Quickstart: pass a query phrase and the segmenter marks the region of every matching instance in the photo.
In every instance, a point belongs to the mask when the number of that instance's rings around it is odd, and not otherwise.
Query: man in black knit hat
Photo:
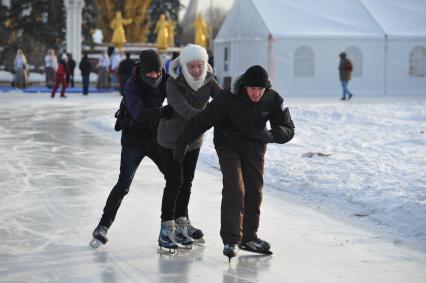
[[[223,178],[222,202],[221,207],[221,228],[220,232],[224,246],[223,253],[230,259],[237,255],[238,247],[245,250],[266,254],[272,254],[269,243],[258,238],[257,233],[259,224],[260,208],[262,198],[264,159],[267,143],[285,143],[291,140],[294,134],[294,126],[288,108],[283,106],[283,98],[275,91],[271,87],[267,72],[260,66],[256,65],[251,67],[243,74],[233,81],[231,90],[220,94],[201,112],[193,118],[189,126],[179,135],[174,153],[175,159],[182,159],[185,154],[185,147],[192,139],[214,126],[214,143],[218,156]],[[269,120],[271,128],[269,130],[265,127]]]
[[[135,173],[140,163],[145,156],[149,157],[157,166],[163,174],[163,168],[160,162],[157,140],[157,129],[160,118],[167,119],[171,117],[173,110],[169,105],[162,107],[166,94],[166,87],[167,75],[161,65],[161,61],[158,53],[155,50],[149,49],[141,52],[139,57],[140,62],[133,67],[132,75],[125,85],[124,90],[124,97],[122,103],[124,103],[124,114],[120,122],[122,132],[121,141],[122,145],[120,171],[118,181],[109,194],[100,222],[93,232],[93,239],[90,244],[94,247],[99,247],[100,243],[104,244],[108,241],[106,235],[115,218],[117,212],[124,197],[128,193]]]

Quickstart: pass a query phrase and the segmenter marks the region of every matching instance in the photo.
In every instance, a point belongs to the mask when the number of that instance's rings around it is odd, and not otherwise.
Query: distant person
[[[116,51],[118,50],[114,50],[111,57],[110,73],[110,77],[111,87],[113,88],[117,88],[118,86],[118,80],[117,73],[119,66],[120,63],[123,59],[119,52]]]
[[[20,88],[24,88],[28,85],[29,79],[29,67],[28,62],[24,53],[22,49],[18,49],[17,52],[16,56],[14,60],[14,83],[15,87]]]
[[[172,61],[176,59],[179,55],[179,52],[175,51],[173,51],[169,57],[165,62],[164,67],[168,75],[169,73],[170,75],[170,71],[169,69]],[[210,62],[210,59],[209,60]]]
[[[127,81],[131,76],[132,69],[134,64],[135,64],[135,61],[130,58],[130,53],[126,53],[126,58],[122,61],[120,63],[118,67],[117,74],[119,82],[120,94],[124,96],[124,88]]]
[[[109,87],[109,77],[110,59],[107,52],[108,51],[105,51],[99,61],[96,67],[98,68],[98,75],[97,88],[101,88],[100,89]]]
[[[52,88],[55,82],[55,73],[58,66],[58,62],[56,54],[54,49],[49,49],[44,59],[45,72],[46,80],[46,87],[48,88]]]
[[[91,67],[91,63],[89,61],[87,53],[86,55],[85,53],[79,65],[79,68],[81,72],[82,79],[83,95],[88,95],[89,86],[90,80]]]
[[[61,94],[61,98],[66,98],[65,91],[67,87],[67,83],[66,79],[68,75],[69,71],[68,66],[67,60],[68,62],[68,57],[66,53],[63,53],[59,62],[59,64],[55,74],[55,83],[51,94],[51,98],[55,98],[56,91],[60,84],[62,85]]]
[[[353,68],[352,62],[347,57],[347,53],[343,52],[339,54],[340,59],[339,68],[338,66],[339,72],[339,74],[342,87],[342,96],[341,100],[351,99],[353,95],[349,90],[348,88],[348,84],[351,79],[351,76]]]
[[[257,234],[260,220],[260,208],[262,199],[264,164],[264,157],[268,143],[277,143],[282,144],[291,140],[294,135],[294,126],[288,108],[284,106],[283,98],[272,88],[267,73],[263,67],[257,65],[249,68],[233,82],[233,86],[231,91],[226,90],[210,103],[203,111],[193,118],[191,122],[178,136],[173,154],[176,160],[181,160],[187,156],[186,149],[188,144],[195,138],[214,126],[214,142],[223,178],[223,184],[221,210],[221,226],[220,233],[224,245],[223,254],[230,259],[238,254],[238,246],[245,250],[265,254],[272,254],[269,243],[259,238]],[[270,122],[270,130],[266,129],[267,122]]]
[[[69,85],[72,87],[74,87],[74,71],[76,66],[76,62],[75,61],[72,57],[72,53],[69,53],[67,54],[68,58],[68,64],[69,72],[67,76],[67,85]]]

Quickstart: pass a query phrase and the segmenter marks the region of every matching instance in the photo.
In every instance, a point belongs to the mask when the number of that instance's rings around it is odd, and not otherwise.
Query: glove
[[[267,130],[268,129],[263,129],[265,130],[261,133],[260,137],[260,141],[265,144],[268,143],[274,142],[273,141],[274,138],[272,132]]]
[[[165,119],[169,119],[171,118],[174,111],[174,110],[170,105],[166,105],[160,108],[160,117]]]
[[[176,145],[174,149],[173,150],[173,158],[180,163],[182,163],[185,155],[186,149],[188,147],[180,145]]]

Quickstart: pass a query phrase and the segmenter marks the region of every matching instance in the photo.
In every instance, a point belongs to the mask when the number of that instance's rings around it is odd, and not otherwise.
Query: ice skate
[[[238,245],[236,244],[226,244],[224,245],[223,254],[228,257],[230,263],[231,258],[236,256],[238,252]]]
[[[205,242],[204,237],[204,233],[199,229],[191,225],[191,221],[188,219],[189,224],[188,225],[188,233],[193,240],[194,240],[194,243],[199,244],[204,244]]]
[[[105,245],[108,241],[107,235],[108,227],[104,226],[100,226],[98,225],[95,229],[92,234],[93,238],[90,242],[89,245],[94,248],[98,248],[101,244]]]
[[[256,239],[246,242],[240,244],[240,249],[247,251],[252,252],[258,253],[266,255],[270,255],[274,254],[270,251],[270,244],[267,242],[263,240],[256,238]]]
[[[161,223],[161,227],[158,242],[160,249],[159,251],[162,253],[174,254],[175,253],[178,246],[174,239],[173,232],[174,234],[174,221],[172,220],[168,220],[170,221],[165,221]]]
[[[194,241],[190,236],[188,233],[189,220],[185,217],[180,217],[175,220],[176,225],[176,229],[174,235],[174,237],[177,243],[181,245],[182,247],[187,249],[191,249],[194,242]]]

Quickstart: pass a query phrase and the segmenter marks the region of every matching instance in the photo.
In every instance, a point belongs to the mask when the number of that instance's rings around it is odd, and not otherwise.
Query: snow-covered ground
[[[190,210],[192,221],[205,230],[207,243],[171,257],[157,254],[156,239],[158,235],[161,194],[164,181],[152,162],[144,161],[109,233],[110,241],[107,246],[94,251],[88,247],[91,232],[98,220],[107,196],[118,176],[120,146],[118,133],[113,132],[113,114],[121,98],[115,94],[94,94],[86,97],[71,93],[67,99],[50,99],[48,94],[29,94],[10,92],[0,94],[0,220],[0,282],[200,282],[374,282],[426,282],[426,187],[425,183],[426,155],[426,98],[356,98],[348,103],[329,98],[325,100],[286,98],[296,126],[296,138],[286,145],[269,145],[266,161],[265,188],[260,235],[271,242],[275,253],[272,257],[259,257],[243,252],[229,265],[221,253],[222,245],[218,234],[221,180],[210,132],[206,136],[195,181]]]

